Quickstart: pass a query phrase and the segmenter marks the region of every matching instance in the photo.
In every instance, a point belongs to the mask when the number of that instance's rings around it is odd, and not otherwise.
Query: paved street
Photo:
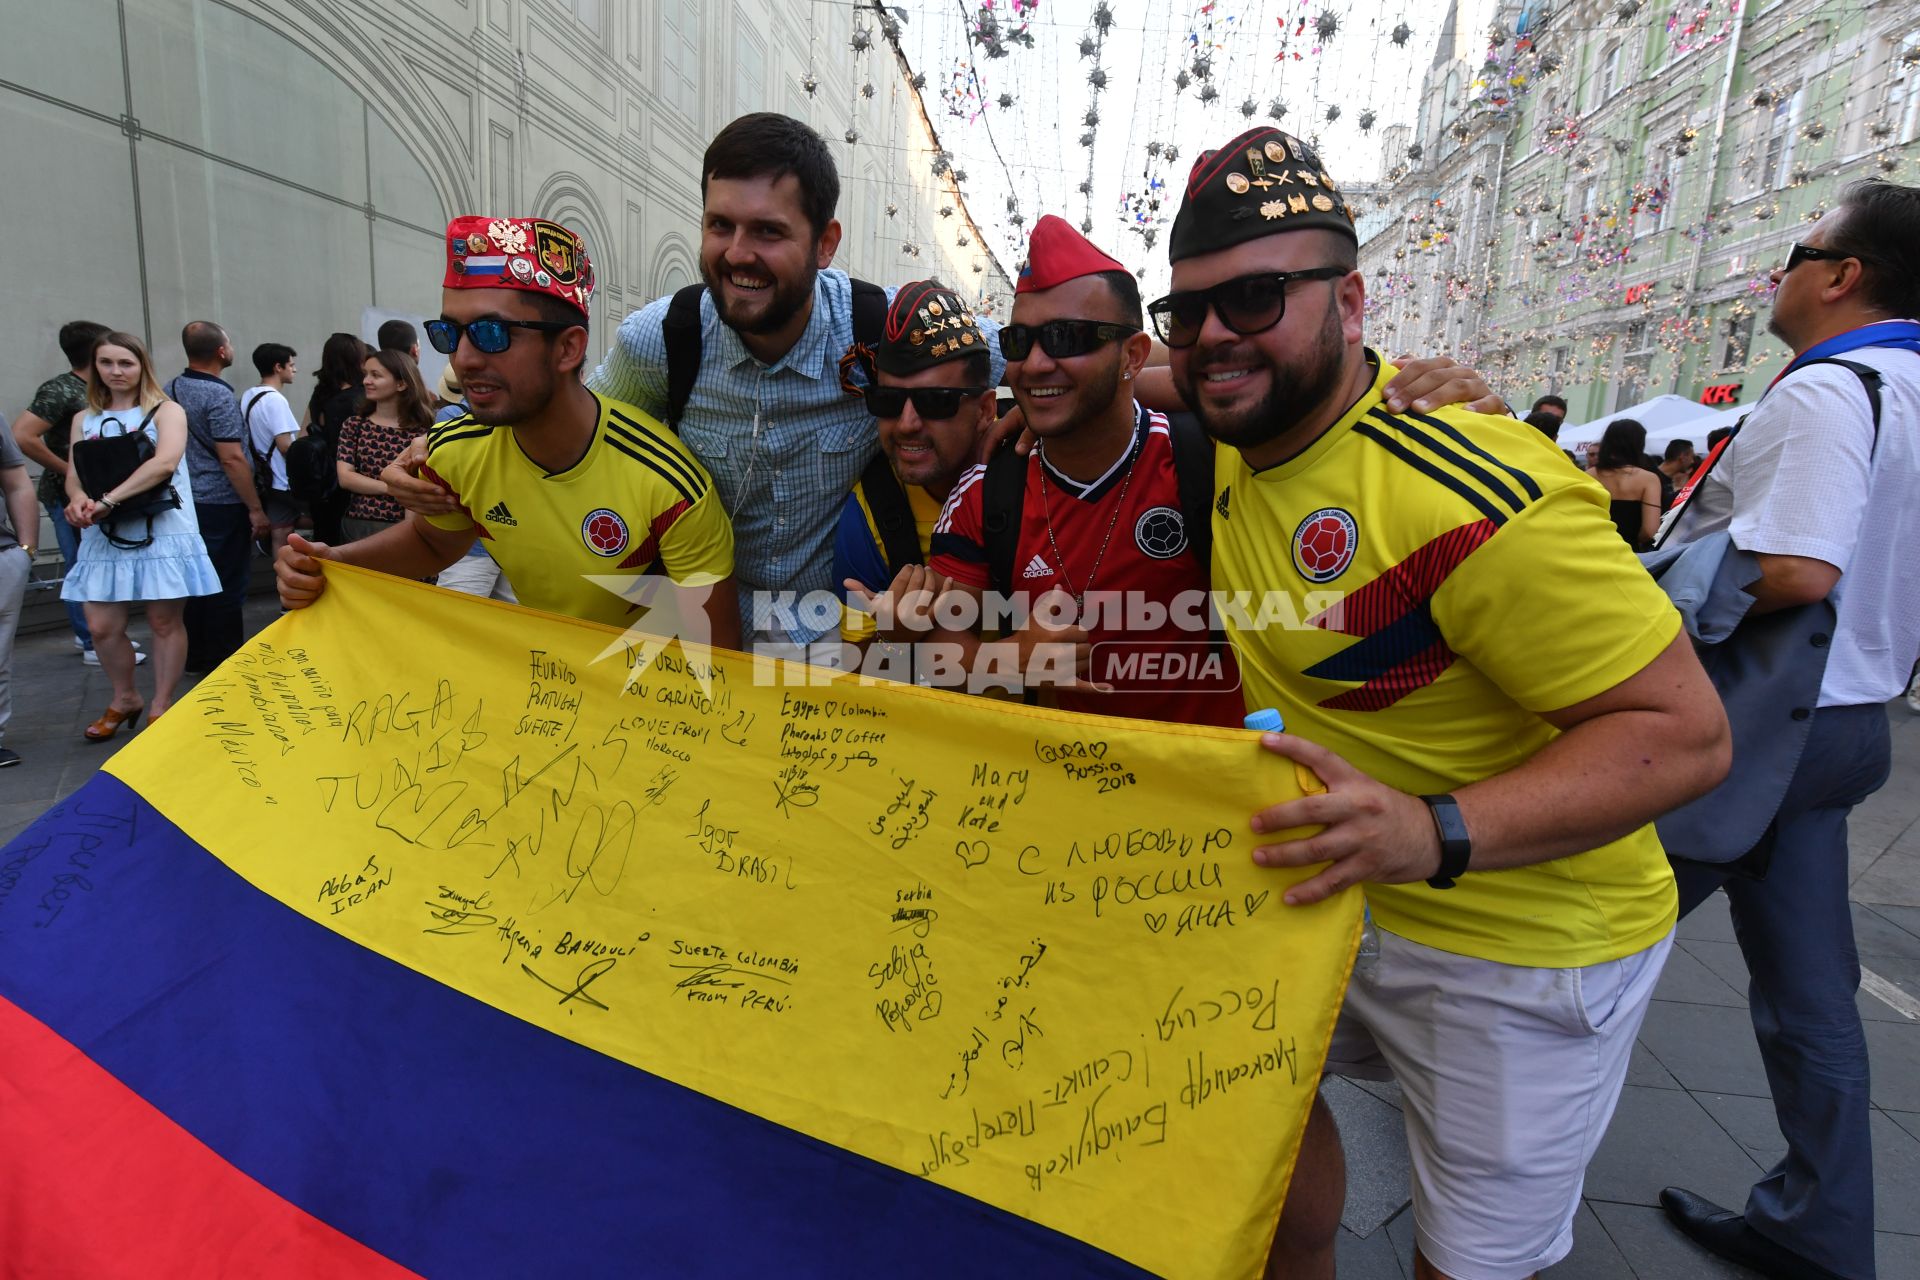
[[[1549,1273],[1556,1280],[1655,1280],[1744,1275],[1693,1248],[1667,1225],[1656,1204],[1658,1190],[1671,1182],[1685,1185],[1731,1206],[1742,1204],[1747,1186],[1779,1154],[1780,1141],[1745,1007],[1745,973],[1723,902],[1718,898],[1684,922],[1638,1046],[1619,1112],[1590,1171],[1572,1257]],[[1898,704],[1891,708],[1895,764],[1889,785],[1853,815],[1851,867],[1856,931],[1868,988],[1858,996],[1872,1053],[1880,1280],[1920,1279],[1920,1022],[1907,1014],[1920,1005],[1920,719]],[[79,732],[109,701],[104,674],[81,664],[68,633],[61,629],[20,637],[14,661],[14,718],[5,742],[23,755],[23,765],[0,774],[0,843],[11,839],[55,800],[77,788],[116,747],[87,745]],[[1394,1088],[1330,1081],[1325,1087],[1345,1135],[1351,1175],[1339,1272],[1344,1280],[1394,1280],[1412,1275],[1412,1224],[1407,1202],[1407,1158]],[[248,606],[251,626],[265,626],[277,613],[271,597],[261,596]]]

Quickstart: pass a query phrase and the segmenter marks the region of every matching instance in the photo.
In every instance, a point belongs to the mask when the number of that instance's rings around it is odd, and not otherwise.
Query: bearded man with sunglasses
[[[1713,786],[1728,769],[1727,721],[1668,601],[1612,530],[1602,493],[1525,424],[1457,409],[1395,413],[1381,396],[1393,368],[1362,344],[1363,290],[1351,212],[1311,148],[1274,128],[1255,128],[1196,162],[1169,240],[1174,292],[1150,307],[1183,394],[1222,449],[1215,482],[1214,579],[1216,590],[1339,591],[1342,599],[1293,628],[1226,623],[1251,705],[1282,709],[1291,733],[1264,735],[1262,747],[1316,771],[1328,791],[1256,812],[1257,864],[1323,867],[1284,896],[1294,906],[1363,884],[1378,950],[1357,965],[1328,1057],[1334,1072],[1400,1081],[1412,1157],[1418,1276],[1472,1280],[1522,1280],[1567,1255],[1584,1173],[1619,1096],[1633,1042],[1673,936],[1674,883],[1650,820]],[[1337,1135],[1323,1104],[1315,1104],[1276,1237],[1269,1274],[1297,1279],[1331,1275],[1344,1176]],[[1263,834],[1301,828],[1314,834],[1278,842]]]
[[[708,474],[676,439],[637,408],[590,392],[579,380],[594,275],[582,241],[571,229],[541,219],[464,216],[448,225],[441,316],[426,325],[433,346],[450,357],[470,412],[436,426],[428,435],[425,473],[452,495],[453,512],[411,519],[340,549],[294,536],[275,560],[280,597],[289,609],[310,604],[324,589],[321,561],[338,561],[410,578],[426,578],[456,562],[481,537],[529,608],[624,626],[647,598],[649,575],[663,573],[678,586],[681,634],[736,649],[740,634],[731,527]],[[695,635],[686,625],[695,609],[704,613],[706,635]],[[630,580],[632,587],[602,585],[606,578]]]

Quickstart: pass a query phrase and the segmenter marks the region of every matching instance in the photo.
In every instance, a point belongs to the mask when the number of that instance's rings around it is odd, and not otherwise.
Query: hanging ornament
[[[1476,174],[1470,180],[1470,186],[1472,190],[1479,191],[1483,191],[1487,189],[1488,185],[1488,180],[1483,174]]]
[[[1920,45],[1914,45],[1905,49],[1901,55],[1901,62],[1904,67],[1920,66]]]
[[[936,151],[931,162],[931,171],[935,177],[944,175],[951,171],[952,163],[951,153],[943,149]]]
[[[1876,158],[1877,165],[1882,172],[1892,173],[1899,167],[1900,159],[1897,155],[1890,153],[1883,153]]]
[[[1094,135],[1092,131],[1085,131],[1079,135],[1079,145],[1083,148],[1090,148],[1094,142]]]
[[[901,26],[899,21],[890,15],[882,18],[880,26],[881,32],[888,41],[897,43],[901,35]]]
[[[1239,110],[1244,118],[1250,119],[1257,113],[1259,105],[1255,99],[1247,98],[1240,106]]]
[[[1096,5],[1090,19],[1100,35],[1105,36],[1110,30],[1114,23],[1114,15],[1110,6],[1106,0],[1102,0]]]
[[[1556,51],[1544,51],[1538,56],[1537,65],[1539,74],[1544,76],[1556,72],[1563,64],[1563,56]]]
[[[1768,88],[1761,88],[1753,94],[1751,101],[1753,106],[1763,108],[1772,106],[1775,100],[1775,96],[1772,90]]]
[[[810,98],[815,95],[819,87],[819,81],[811,72],[802,78],[801,84],[804,91]]]
[[[899,210],[897,203],[889,202],[885,207],[885,213],[888,218],[893,218],[897,216]]]
[[[1083,218],[1079,228],[1083,234],[1090,234],[1093,229],[1093,222],[1091,218]]]
[[[1091,183],[1083,179],[1077,186],[1078,193],[1084,195],[1089,195],[1091,192]]]
[[[1336,122],[1340,117],[1341,113],[1341,107],[1337,104],[1329,104],[1325,110],[1324,120],[1328,123]]]
[[[1011,109],[1015,104],[1015,98],[1010,92],[1003,92],[998,95],[997,104],[1000,109],[1005,110]]]
[[[1157,229],[1153,228],[1148,228],[1142,233],[1142,237],[1144,245],[1149,250],[1153,248],[1157,240]]]
[[[1192,84],[1192,78],[1188,72],[1183,68],[1176,76],[1174,80],[1177,90],[1184,91]]]
[[[1019,207],[1017,199],[1010,195],[1006,200],[1006,208],[1009,214],[1017,213]]]
[[[1314,21],[1314,28],[1316,35],[1320,41],[1325,42],[1331,40],[1339,30],[1340,18],[1329,8],[1321,11]]]
[[[1890,122],[1883,120],[1877,120],[1868,124],[1867,131],[1870,137],[1877,141],[1887,139],[1893,132],[1893,126]]]
[[[1362,111],[1357,120],[1358,127],[1365,133],[1371,129],[1376,121],[1376,113],[1370,108]]]
[[[974,273],[979,274],[983,272],[984,268],[982,263],[977,260],[972,265],[972,269]]]
[[[1826,136],[1828,129],[1826,124],[1817,120],[1813,120],[1802,126],[1802,133],[1809,141],[1818,142]]]
[[[1414,161],[1418,161],[1424,156],[1424,149],[1422,145],[1418,143],[1412,143],[1406,149],[1405,154],[1408,159]]]
[[[1100,121],[1100,119],[1097,109],[1091,107],[1085,114],[1083,118],[1083,124],[1090,128],[1097,127]]]
[[[862,85],[860,92],[862,98],[871,100],[875,95],[876,92],[875,87],[870,81]]]
[[[853,31],[849,43],[850,47],[856,54],[866,52],[872,45],[872,32],[864,27],[856,26]]]
[[[1276,97],[1268,104],[1267,111],[1269,117],[1276,122],[1280,120],[1287,114],[1287,108],[1281,99]]]
[[[1613,9],[1614,17],[1617,23],[1624,24],[1629,23],[1639,12],[1641,7],[1640,0],[1618,0]]]
[[[1204,80],[1210,77],[1212,72],[1211,55],[1203,53],[1195,57],[1191,65],[1191,69],[1195,78]]]
[[[928,81],[925,74],[916,72],[911,78],[910,83],[913,89],[920,92],[926,88]]]
[[[1090,36],[1083,36],[1078,45],[1079,55],[1083,58],[1090,58],[1096,55],[1097,47],[1096,41]]]
[[[967,234],[962,234],[957,237],[956,242],[958,246],[963,248],[969,246],[971,242],[970,238]]]
[[[1023,214],[1016,212],[1009,216],[1009,222],[1016,227],[1023,225],[1025,220]]]
[[[943,218],[949,218],[953,216],[955,211],[952,205],[942,205],[939,210],[939,215]]]
[[[965,183],[967,180],[967,175],[965,169],[953,169],[952,176],[956,184]]]
[[[1164,150],[1164,158],[1169,163],[1176,161],[1179,153],[1177,148],[1171,145],[1167,145]]]
[[[1161,144],[1156,140],[1150,142],[1146,145],[1145,152],[1149,158],[1156,158],[1160,156],[1162,151]]]
[[[1103,68],[1097,66],[1088,74],[1088,82],[1096,92],[1104,90],[1108,84],[1108,75]]]
[[[860,138],[860,134],[857,128],[851,127],[846,130],[844,136],[846,143],[850,145],[857,144]]]
[[[1202,85],[1198,92],[1198,98],[1201,103],[1208,104],[1216,101],[1219,97],[1219,92],[1217,88],[1212,82],[1208,81]]]
[[[1392,44],[1398,47],[1405,46],[1411,37],[1412,29],[1406,22],[1403,21],[1396,25],[1389,37]]]

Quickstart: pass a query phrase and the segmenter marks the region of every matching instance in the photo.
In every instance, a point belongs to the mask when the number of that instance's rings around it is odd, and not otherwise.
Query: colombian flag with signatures
[[[280,620],[0,854],[0,1274],[12,1277],[742,1276],[1254,1274],[1270,1238],[1358,934],[1357,901],[1282,907],[1286,878],[1251,866],[1245,813],[1300,790],[1244,733],[1106,721],[837,678],[778,688],[737,655],[653,654],[608,630],[348,570],[315,608]],[[452,651],[437,636],[495,636],[483,652]],[[371,659],[370,635],[421,637]]]

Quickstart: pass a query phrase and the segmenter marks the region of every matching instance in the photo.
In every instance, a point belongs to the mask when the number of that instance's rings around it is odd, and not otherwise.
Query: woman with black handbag
[[[181,620],[184,598],[217,593],[221,588],[198,528],[184,456],[188,428],[183,410],[162,393],[143,343],[133,335],[115,331],[96,343],[89,370],[86,408],[72,421],[67,518],[82,533],[78,556],[65,578],[62,598],[83,603],[97,653],[114,689],[110,707],[83,731],[89,742],[113,739],[123,724],[133,730],[144,711],[157,718],[172,702],[185,665],[186,637]],[[143,601],[153,636],[154,696],[151,705],[141,700],[135,682],[135,659],[127,631],[128,605]]]

